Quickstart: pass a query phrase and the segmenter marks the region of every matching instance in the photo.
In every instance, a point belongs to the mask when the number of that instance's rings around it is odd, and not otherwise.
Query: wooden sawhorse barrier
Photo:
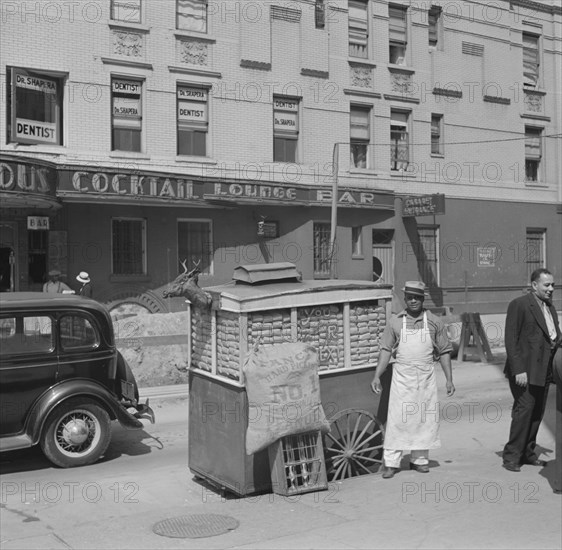
[[[459,360],[464,361],[469,357],[479,356],[481,362],[491,362],[494,358],[492,353],[484,330],[482,324],[479,313],[461,313],[462,326],[460,338],[460,343],[458,355]]]

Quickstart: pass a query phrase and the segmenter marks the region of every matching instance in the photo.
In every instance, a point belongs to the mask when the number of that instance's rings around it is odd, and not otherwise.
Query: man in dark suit
[[[562,338],[556,311],[552,303],[554,284],[554,277],[547,269],[541,268],[534,271],[531,275],[532,292],[513,300],[508,307],[505,330],[505,340],[507,359],[504,371],[509,380],[510,388],[514,401],[509,439],[503,451],[503,465],[507,470],[519,472],[521,464],[529,464],[543,467],[546,463],[538,457],[535,451],[537,433],[543,417],[550,383],[552,379],[552,361],[556,347]]]

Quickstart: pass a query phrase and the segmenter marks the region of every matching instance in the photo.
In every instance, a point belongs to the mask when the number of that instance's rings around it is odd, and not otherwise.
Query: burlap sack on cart
[[[248,425],[246,433],[246,453],[250,455],[264,449],[281,437],[311,431],[319,431],[326,432],[330,430],[321,402],[318,372],[318,355],[315,348],[305,343],[284,343],[260,346],[250,352],[244,366],[245,383],[249,403],[248,416]]]

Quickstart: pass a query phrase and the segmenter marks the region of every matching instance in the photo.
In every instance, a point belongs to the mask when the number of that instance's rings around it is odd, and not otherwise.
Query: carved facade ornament
[[[528,111],[540,113],[543,109],[543,96],[540,94],[528,93],[528,91],[525,95],[525,100],[526,110]]]
[[[118,55],[123,55],[129,57],[142,57],[143,53],[143,38],[141,34],[123,31],[114,31],[114,53]]]
[[[181,40],[180,47],[180,58],[181,62],[190,64],[208,66],[208,43],[195,40]]]
[[[351,81],[351,85],[359,87],[370,88],[372,87],[372,69],[367,66],[355,65],[350,67],[351,71],[350,75]]]
[[[413,93],[413,82],[412,75],[407,73],[395,72],[391,72],[391,91],[404,95],[409,95]]]

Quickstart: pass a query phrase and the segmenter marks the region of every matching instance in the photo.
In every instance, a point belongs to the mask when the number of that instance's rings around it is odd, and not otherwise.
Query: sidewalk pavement
[[[285,497],[273,494],[236,498],[226,497],[201,484],[199,501],[187,501],[181,514],[220,514],[230,516],[239,521],[239,527],[229,533],[214,537],[180,541],[169,539],[166,548],[312,549],[397,548],[560,548],[562,541],[562,497],[553,493],[551,484],[554,474],[554,385],[549,396],[546,415],[537,438],[542,458],[548,461],[546,468],[524,466],[519,474],[501,468],[501,452],[509,430],[512,399],[503,372],[504,350],[496,348],[494,361],[490,363],[452,361],[456,394],[450,398],[444,397],[445,378],[439,368],[438,375],[440,398],[442,448],[430,451],[430,474],[421,474],[408,469],[408,454],[403,457],[402,470],[389,480],[382,479],[380,473],[330,483],[327,491]],[[168,389],[151,389],[140,393],[155,398],[166,397]],[[170,517],[170,511],[161,510],[163,518]]]

